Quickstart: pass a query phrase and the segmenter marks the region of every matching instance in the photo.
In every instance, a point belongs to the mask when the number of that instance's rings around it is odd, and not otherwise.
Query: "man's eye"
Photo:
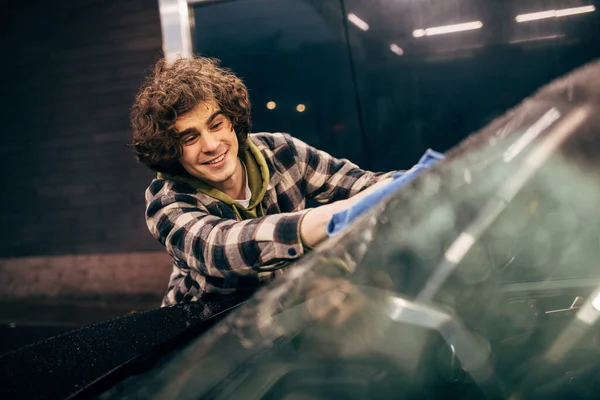
[[[183,138],[183,144],[190,144],[194,142],[196,140],[197,136],[198,135],[189,135]]]
[[[211,128],[212,130],[216,130],[221,128],[222,124],[222,122],[217,122],[219,123],[215,123]]]

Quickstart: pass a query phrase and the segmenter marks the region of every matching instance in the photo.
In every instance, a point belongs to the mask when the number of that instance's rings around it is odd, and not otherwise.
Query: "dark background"
[[[600,55],[599,12],[519,24],[513,18],[520,13],[593,4],[593,0],[505,0],[368,0],[241,0],[201,3],[193,8],[195,52],[220,58],[247,82],[252,97],[255,131],[286,131],[320,148],[376,171],[410,167],[428,146],[443,152],[545,83]],[[3,5],[5,42],[3,99],[4,123],[0,160],[4,184],[0,230],[0,258],[33,256],[161,251],[145,228],[143,193],[153,174],[136,163],[126,144],[130,141],[128,110],[144,73],[161,54],[161,33],[158,3],[152,0],[51,2],[13,0]],[[484,29],[415,39],[410,32],[415,29],[481,19]],[[370,24],[368,32],[360,31],[344,17],[352,11]],[[399,57],[388,49],[393,42],[405,50]],[[268,100],[278,103],[274,111],[266,108]],[[296,112],[296,104],[305,104],[306,112]]]
[[[126,145],[130,140],[128,110],[141,81],[142,74],[161,53],[161,28],[157,2],[148,0],[106,1],[85,0],[47,2],[14,0],[2,4],[5,45],[3,60],[3,123],[0,163],[4,184],[0,220],[0,258],[40,255],[131,252],[160,249],[144,227],[144,191],[153,174],[135,162],[131,151]]]
[[[0,156],[3,190],[0,202],[0,354],[47,337],[84,325],[119,316],[131,311],[158,307],[166,287],[170,267],[168,257],[147,231],[144,220],[144,191],[153,174],[135,161],[127,144],[130,140],[128,112],[144,72],[161,54],[162,39],[158,3],[152,0],[126,0],[28,1],[10,0],[0,4],[1,31],[4,47],[0,67],[2,79],[2,122]]]

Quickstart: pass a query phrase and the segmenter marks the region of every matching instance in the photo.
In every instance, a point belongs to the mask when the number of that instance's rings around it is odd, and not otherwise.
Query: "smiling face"
[[[222,113],[215,101],[201,102],[192,109],[178,117],[175,123],[176,130],[180,133],[183,147],[183,154],[179,160],[184,169],[193,176],[231,196],[242,189],[243,179],[243,171],[241,163],[238,158],[238,150],[239,146],[236,134],[229,119]]]

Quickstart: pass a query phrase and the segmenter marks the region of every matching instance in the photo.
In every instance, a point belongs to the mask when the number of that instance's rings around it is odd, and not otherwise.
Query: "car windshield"
[[[477,398],[594,398],[600,335],[595,322],[600,314],[599,227],[600,181],[594,155],[598,148],[590,138],[600,125],[593,87],[586,87],[585,77],[600,71],[598,63],[543,90],[450,151],[447,158],[389,197],[294,265],[282,278],[265,288],[211,329],[185,347],[167,356],[143,374],[126,379],[101,396],[107,398],[123,397],[196,399],[203,398],[283,399]]]

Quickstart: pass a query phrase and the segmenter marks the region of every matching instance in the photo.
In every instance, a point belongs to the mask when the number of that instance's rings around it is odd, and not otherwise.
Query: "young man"
[[[348,161],[335,158],[286,134],[250,133],[250,104],[246,87],[241,80],[228,70],[219,67],[217,61],[204,58],[178,59],[172,65],[160,60],[136,97],[131,113],[133,144],[137,159],[159,173],[146,191],[146,220],[151,234],[163,244],[175,263],[162,306],[211,298],[218,299],[231,294],[248,295],[261,285],[284,271],[284,266],[327,238],[326,226],[332,215],[351,206],[354,201],[375,189],[364,190],[392,175],[365,171]],[[306,199],[313,199],[325,205],[305,210]]]

